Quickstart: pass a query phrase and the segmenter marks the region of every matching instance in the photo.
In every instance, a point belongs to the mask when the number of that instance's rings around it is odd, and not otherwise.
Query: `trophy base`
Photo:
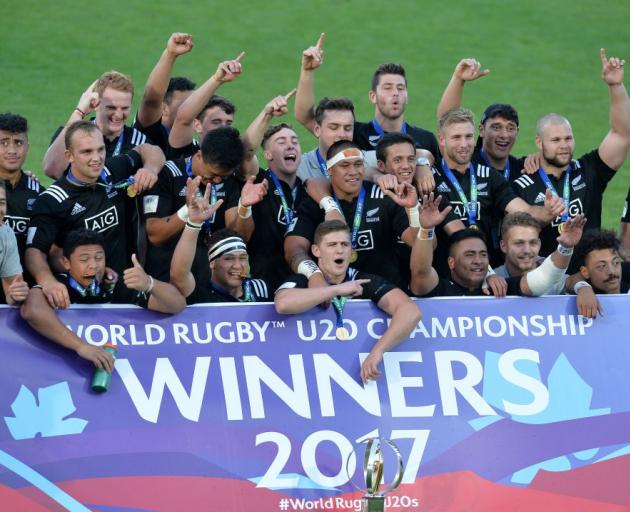
[[[369,497],[367,496],[363,498],[363,507],[362,512],[385,512],[385,496],[371,496]]]

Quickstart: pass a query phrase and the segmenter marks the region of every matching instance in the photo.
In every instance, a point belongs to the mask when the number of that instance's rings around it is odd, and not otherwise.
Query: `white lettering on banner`
[[[262,384],[295,414],[303,418],[313,418],[311,404],[306,373],[303,354],[292,354],[287,357],[290,370],[289,384],[273,369],[257,356],[242,356],[242,367],[236,365],[236,358],[228,357],[219,358],[219,368],[227,420],[239,421],[244,419],[243,401],[247,401],[252,419],[266,419],[265,398],[269,399],[269,393],[262,393]],[[147,393],[132,368],[129,359],[118,359],[115,366],[140,416],[147,421],[157,421],[165,387],[169,389],[183,418],[198,422],[204,399],[210,364],[210,357],[196,357],[190,393],[186,391],[176,371],[167,358],[157,358],[152,381]],[[435,352],[435,365],[430,376],[439,388],[442,415],[447,416],[459,415],[458,397],[462,398],[477,414],[493,416],[497,414],[476,389],[483,380],[483,364],[475,355],[462,351],[447,350]],[[364,411],[376,417],[382,416],[378,384],[374,380],[364,385],[357,380],[359,365],[354,368],[344,369],[329,354],[313,354],[312,369],[317,389],[310,394],[318,396],[321,418],[336,416],[335,398],[340,391],[347,394]],[[402,376],[401,365],[415,362],[423,371],[426,367],[421,351],[413,352],[387,352],[383,359],[384,374],[382,379],[389,395],[391,417],[426,418],[435,416],[436,404],[409,405],[406,400],[413,395],[413,400],[418,401],[418,395],[408,390],[421,390],[424,386],[423,376]],[[549,403],[549,392],[543,382],[518,370],[517,361],[540,363],[538,352],[527,349],[512,349],[499,356],[497,370],[500,376],[509,383],[530,393],[533,399],[528,403],[519,404],[503,401],[506,413],[522,416],[531,416],[544,411]],[[246,385],[247,397],[241,397],[241,378]],[[359,356],[359,364],[368,356],[362,352]],[[464,368],[464,372],[452,368],[456,363]]]
[[[116,359],[115,369],[121,378],[140,416],[147,421],[157,423],[162,402],[164,387],[168,388],[182,416],[191,421],[197,422],[199,418],[209,371],[211,357],[197,357],[195,363],[190,394],[187,393],[178,376],[168,358],[157,358],[149,395],[146,394],[131,366],[128,359]]]
[[[336,341],[336,325],[331,319],[322,319],[317,322],[313,320],[304,323],[302,320],[297,320],[296,324],[298,336],[302,341],[312,341],[316,340],[325,341]],[[346,341],[352,340],[356,338],[358,331],[356,323],[349,319],[343,319],[343,323],[346,328],[348,328],[349,336]],[[308,327],[308,332],[305,328],[305,323]]]
[[[221,343],[248,343],[254,341],[266,342],[266,332],[272,322],[266,321],[262,323],[254,322],[227,322],[210,323],[212,322],[186,324],[184,323],[172,323],[174,342],[177,344],[191,344],[195,343],[200,344],[205,344],[210,343],[213,339]]]

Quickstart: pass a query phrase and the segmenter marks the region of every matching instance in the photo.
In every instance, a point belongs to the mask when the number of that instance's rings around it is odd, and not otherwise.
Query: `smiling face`
[[[447,261],[453,280],[462,286],[471,289],[476,289],[480,287],[487,273],[489,261],[487,248],[485,243],[481,239],[474,237],[466,238],[458,242],[450,249],[450,253]]]
[[[474,148],[474,127],[472,123],[468,122],[457,122],[445,126],[438,131],[438,140],[440,148],[445,160],[449,167],[458,168],[466,168],[470,163]]]
[[[483,150],[493,159],[499,161],[506,159],[515,143],[519,130],[519,128],[514,121],[505,119],[501,117],[488,118],[485,123],[479,126],[479,134],[483,140]]]
[[[318,260],[318,265],[325,275],[335,281],[340,277],[344,277],[349,265],[349,261],[352,249],[349,230],[340,230],[325,234],[317,244],[313,244],[311,248],[312,253]]]
[[[572,159],[575,148],[575,142],[570,124],[566,123],[548,123],[542,129],[540,135],[536,137],[536,146],[541,149],[544,160],[555,167],[562,168],[568,166]]]
[[[385,150],[386,156],[385,162],[377,161],[378,169],[387,174],[394,174],[399,183],[412,183],[415,174],[416,162],[416,151],[414,145],[407,143],[389,145]]]
[[[120,135],[130,114],[132,101],[133,97],[131,92],[126,92],[107,87],[100,96],[100,103],[96,111],[96,124],[106,138],[114,138]]]
[[[314,134],[319,140],[319,146],[321,154],[325,155],[331,145],[340,140],[352,140],[353,136],[354,122],[354,116],[351,110],[325,110],[321,125],[316,123],[314,127]]]
[[[383,74],[379,76],[379,81],[375,89],[369,92],[369,98],[383,117],[393,120],[400,118],[403,114],[408,100],[407,87],[406,81],[404,76],[396,74]]]
[[[606,293],[620,293],[621,281],[621,264],[622,260],[618,252],[612,249],[595,249],[588,253],[585,258],[585,264],[580,268],[580,272],[584,278],[590,281],[593,287]]]
[[[520,275],[536,268],[537,259],[541,245],[538,231],[534,227],[524,226],[513,226],[508,229],[500,243],[501,250],[505,255],[506,265],[511,275]]]
[[[247,276],[248,259],[248,255],[246,251],[239,251],[226,254],[210,262],[210,267],[212,275],[212,281],[228,291],[232,292],[242,286],[243,280],[243,276]]]
[[[269,165],[270,169],[277,174],[292,175],[296,173],[299,166],[301,155],[301,150],[298,138],[295,132],[289,128],[282,128],[271,136],[265,143],[263,154]]]
[[[99,282],[102,281],[105,270],[105,253],[102,245],[93,244],[77,246],[67,259],[64,255],[62,262],[66,270],[81,286],[85,287],[89,286],[95,277]]]
[[[82,129],[76,131],[72,136],[70,142],[70,148],[65,150],[65,155],[71,166],[72,174],[79,180],[83,182],[92,183],[96,182],[104,165],[105,157],[105,146],[102,134],[98,129],[86,131]]]

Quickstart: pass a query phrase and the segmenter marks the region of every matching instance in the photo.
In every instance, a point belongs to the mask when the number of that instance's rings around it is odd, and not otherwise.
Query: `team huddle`
[[[572,127],[565,117],[551,112],[537,121],[534,152],[521,158],[510,153],[519,134],[519,116],[512,104],[490,104],[476,127],[473,113],[462,106],[465,85],[489,74],[474,58],[459,61],[437,107],[437,135],[405,120],[408,86],[403,66],[383,63],[375,71],[369,93],[375,116],[368,123],[355,120],[353,101],[344,97],[314,98],[315,74],[324,61],[324,35],[303,53],[297,88],[268,102],[241,134],[234,126],[237,106],[216,92],[242,77],[244,54],[219,64],[215,73],[198,87],[186,77],[171,77],[176,60],[193,49],[192,35],[174,33],[148,78],[135,119],[130,117],[135,86],[124,73],[107,71],[82,94],[66,123],[55,131],[43,161],[44,173],[56,181],[47,188],[22,168],[28,152],[28,121],[18,114],[0,113],[0,272],[4,302],[21,307],[22,317],[38,332],[111,372],[114,359],[104,350],[87,344],[64,326],[55,313],[71,304],[130,303],[165,313],[178,313],[188,304],[215,302],[274,302],[279,313],[294,314],[322,305],[335,315],[339,340],[350,336],[343,322],[343,308],[350,298],[371,299],[392,321],[361,366],[361,380],[377,379],[383,354],[408,336],[422,316],[410,297],[575,294],[579,313],[592,318],[602,313],[596,294],[630,292],[630,189],[618,233],[601,229],[603,192],[624,162],[630,147],[630,101],[623,82],[625,61],[601,53],[602,75],[610,97],[610,127],[599,146],[576,159]],[[314,135],[312,150],[303,153],[296,131],[287,122],[273,122],[287,115],[293,97],[295,119]],[[268,167],[261,167],[257,154],[260,147]]]

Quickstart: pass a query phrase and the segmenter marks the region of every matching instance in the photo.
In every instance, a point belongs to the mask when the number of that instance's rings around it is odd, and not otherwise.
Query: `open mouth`
[[[346,260],[342,257],[338,257],[333,260],[336,265],[343,265],[345,261]]]
[[[295,153],[289,153],[284,156],[284,161],[287,162],[295,163],[297,160],[297,154]]]

